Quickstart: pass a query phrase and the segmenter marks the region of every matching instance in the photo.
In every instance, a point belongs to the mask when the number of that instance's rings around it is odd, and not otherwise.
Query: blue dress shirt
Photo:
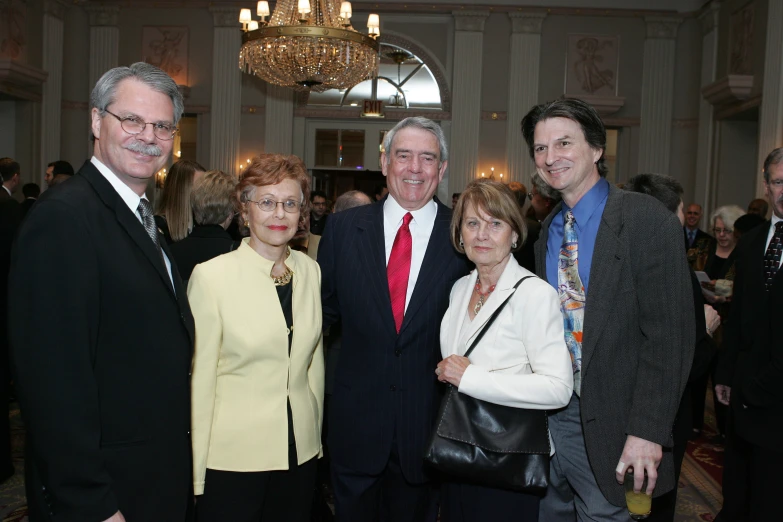
[[[609,183],[602,177],[577,203],[572,209],[563,202],[561,210],[550,223],[546,257],[546,274],[548,282],[557,290],[558,286],[558,259],[564,236],[564,223],[565,213],[571,209],[575,217],[578,242],[578,271],[587,296],[589,284],[590,271],[596,238],[609,192]]]

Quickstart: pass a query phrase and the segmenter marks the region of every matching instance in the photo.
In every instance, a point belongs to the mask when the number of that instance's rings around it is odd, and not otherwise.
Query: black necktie
[[[783,252],[783,221],[778,221],[775,227],[775,231],[769,244],[764,259],[764,263],[766,290],[769,291],[772,286],[774,278],[779,269],[781,258],[781,252]]]
[[[137,209],[141,217],[145,229],[150,238],[153,242],[162,260],[163,260],[163,253],[159,242],[157,228],[154,219],[151,204],[147,199],[142,198],[139,203],[138,209]]]

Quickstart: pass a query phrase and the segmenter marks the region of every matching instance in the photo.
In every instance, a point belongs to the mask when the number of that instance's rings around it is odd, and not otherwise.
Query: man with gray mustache
[[[27,433],[25,468],[30,521],[114,522],[160,520],[179,522],[192,520],[192,502],[189,375],[195,329],[185,290],[166,243],[155,226],[146,190],[155,173],[167,164],[184,104],[174,81],[160,69],[142,62],[108,71],[99,79],[90,96],[93,155],[70,181],[47,190],[20,229],[12,255],[9,300],[15,304],[9,315],[16,384]],[[42,308],[62,310],[42,328],[37,318]],[[62,269],[52,273],[48,266],[54,257]]]

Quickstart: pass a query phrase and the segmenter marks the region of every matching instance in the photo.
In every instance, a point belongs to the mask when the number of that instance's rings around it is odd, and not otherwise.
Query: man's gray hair
[[[763,173],[764,179],[767,184],[769,183],[770,179],[769,167],[783,162],[783,147],[778,147],[770,152],[766,158],[763,165]]]
[[[334,206],[334,213],[340,212],[352,208],[373,203],[372,200],[363,192],[359,190],[353,190],[340,195],[336,200]]]
[[[152,65],[142,62],[137,62],[128,67],[117,67],[105,72],[97,82],[90,95],[90,109],[97,108],[101,116],[105,116],[106,108],[114,102],[117,88],[120,82],[126,79],[132,78],[145,84],[154,90],[166,95],[171,99],[173,106],[172,122],[176,126],[183,115],[184,109],[184,102],[175,82],[167,73]]]
[[[444,133],[439,124],[427,118],[421,117],[408,117],[401,121],[386,133],[383,144],[384,151],[386,152],[386,163],[389,164],[391,160],[391,146],[397,132],[406,128],[417,128],[433,133],[438,141],[440,158],[439,159],[439,165],[448,160],[448,150]]]

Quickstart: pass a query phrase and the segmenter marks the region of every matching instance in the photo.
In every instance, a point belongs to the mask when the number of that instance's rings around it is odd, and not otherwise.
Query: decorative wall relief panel
[[[145,26],[143,30],[142,51],[143,60],[162,69],[172,77],[178,85],[188,85],[188,26]]]
[[[730,36],[730,51],[729,74],[748,75],[753,75],[753,39],[755,15],[755,3],[751,2],[733,13],[731,17]]]
[[[4,58],[16,60],[22,62],[26,62],[27,42],[27,6],[25,1],[21,0],[0,0],[0,58]]]
[[[618,91],[619,48],[619,37],[615,36],[590,35],[585,34],[569,34],[566,63],[565,94],[573,95],[616,96]]]

